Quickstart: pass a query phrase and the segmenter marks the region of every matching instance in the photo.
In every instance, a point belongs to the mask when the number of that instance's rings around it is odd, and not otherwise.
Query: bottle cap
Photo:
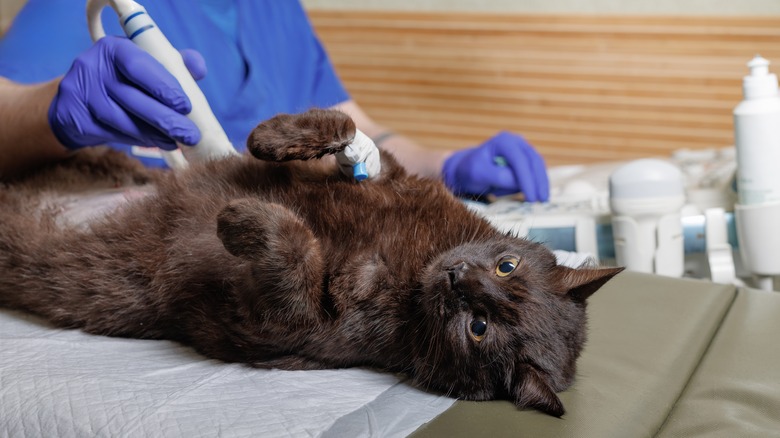
[[[778,96],[778,79],[776,75],[769,72],[769,61],[757,54],[747,65],[750,70],[750,74],[744,77],[743,82],[743,92],[745,99],[754,99],[772,97]]]

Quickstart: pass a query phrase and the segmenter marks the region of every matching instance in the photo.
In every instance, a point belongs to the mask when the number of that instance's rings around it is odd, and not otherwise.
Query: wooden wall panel
[[[731,110],[741,99],[741,77],[747,72],[746,63],[756,52],[775,62],[773,71],[780,73],[780,18],[741,18],[581,16],[452,13],[416,13],[309,10],[310,17],[349,91],[372,117],[430,147],[450,149],[476,144],[504,128],[525,135],[543,154],[550,165],[669,155],[670,151],[682,148],[725,147],[733,143]]]

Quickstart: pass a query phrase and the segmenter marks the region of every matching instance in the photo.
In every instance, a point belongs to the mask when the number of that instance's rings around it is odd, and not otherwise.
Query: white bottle
[[[769,61],[757,55],[748,64],[750,74],[744,77],[743,86],[744,100],[734,109],[734,121],[737,168],[738,201],[735,206],[736,226],[741,256],[746,269],[755,275],[761,288],[772,289],[772,276],[780,274],[780,235],[777,231],[777,226],[780,221],[780,97],[778,93],[778,80],[776,75],[768,72]]]
[[[775,201],[780,201],[780,96],[778,96],[778,77],[768,71],[769,61],[757,55],[747,64],[751,73],[744,77],[743,84],[744,99],[734,110],[734,127],[738,169],[737,173],[738,201],[741,205],[749,205]]]

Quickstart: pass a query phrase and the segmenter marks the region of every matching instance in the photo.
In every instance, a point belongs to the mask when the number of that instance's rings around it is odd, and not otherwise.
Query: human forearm
[[[33,85],[22,85],[0,77],[0,180],[7,179],[48,162],[59,160],[67,156],[68,151],[55,137],[49,125],[47,115],[49,106],[57,90],[59,80]]]
[[[126,38],[110,36],[101,39],[77,57],[61,80],[31,86],[21,85],[0,78],[0,178],[7,178],[43,163],[65,157],[68,151],[95,145],[115,143],[134,145],[155,146],[168,150],[177,149],[176,142],[192,146],[200,141],[200,131],[186,115],[191,111],[191,103],[178,82],[164,67],[149,54]],[[183,57],[188,68],[204,63],[199,54],[188,50]]]
[[[401,164],[409,171],[418,175],[423,176],[436,178],[440,177],[443,164],[446,158],[450,154],[447,152],[424,148],[407,137],[397,134],[393,134],[380,142],[379,147],[392,153]]]
[[[353,101],[347,101],[333,107],[350,115],[356,124],[366,135],[377,140],[379,147],[393,153],[401,164],[408,170],[419,175],[436,178],[442,178],[447,186],[457,194],[482,195],[492,194],[503,195],[522,192],[529,202],[546,202],[549,198],[549,182],[543,158],[533,146],[520,136],[506,131],[502,131],[482,144],[454,152],[425,149],[408,138],[395,134],[388,136],[384,134],[390,131],[376,123]]]

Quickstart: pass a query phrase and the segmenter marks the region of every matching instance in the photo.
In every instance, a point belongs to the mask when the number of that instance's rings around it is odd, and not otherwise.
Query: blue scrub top
[[[237,149],[243,152],[248,134],[260,122],[280,113],[301,112],[313,107],[328,107],[348,100],[349,96],[337,76],[331,62],[314,32],[303,8],[297,0],[139,0],[174,47],[196,49],[205,57],[208,74],[198,82],[218,120]],[[0,75],[21,83],[34,83],[48,81],[66,73],[75,58],[92,44],[87,27],[85,0],[28,0],[0,42]],[[124,35],[119,25],[117,15],[110,7],[103,10],[103,23],[107,34]],[[145,157],[149,153],[126,145],[117,145],[151,166],[164,166],[162,159]]]

